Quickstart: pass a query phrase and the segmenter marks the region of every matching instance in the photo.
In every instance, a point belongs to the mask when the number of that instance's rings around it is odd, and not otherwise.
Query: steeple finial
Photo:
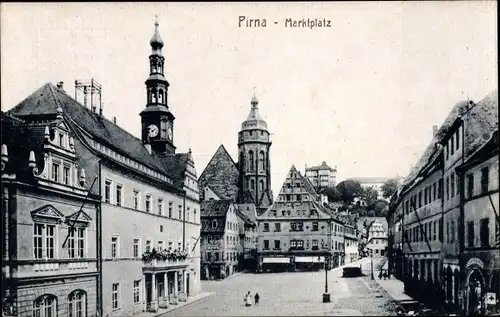
[[[256,97],[255,89],[255,85],[253,88],[253,95],[251,101],[251,103],[253,107],[257,107],[258,101]]]
[[[150,41],[150,44],[154,50],[159,49],[160,49],[163,47],[164,43],[159,34],[159,30],[158,29],[159,25],[158,20],[158,15],[155,15],[155,21],[154,26],[155,24],[155,30],[153,36]]]

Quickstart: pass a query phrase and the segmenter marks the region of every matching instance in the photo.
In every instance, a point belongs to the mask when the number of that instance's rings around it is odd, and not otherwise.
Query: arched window
[[[249,170],[252,171],[254,170],[254,155],[253,151],[250,150],[249,153]]]
[[[151,92],[152,93],[151,98],[152,103],[156,103],[157,101],[157,91],[154,87]]]
[[[55,296],[50,294],[46,294],[39,297],[33,302],[33,316],[36,317],[52,317],[57,316],[57,297]]]
[[[164,139],[167,137],[167,121],[165,120],[161,120],[160,123],[160,136],[163,140]]]
[[[163,91],[161,88],[159,91],[158,97],[158,101],[159,103],[163,103]]]
[[[217,226],[217,222],[218,221],[214,220],[212,222],[212,228],[216,228]]]
[[[239,160],[240,164],[242,164],[241,168],[244,170],[245,170],[246,164],[244,163],[246,163],[244,159],[243,151],[241,151],[239,155]]]
[[[69,317],[86,317],[87,315],[86,302],[86,294],[87,293],[82,290],[76,290],[71,293],[68,297],[68,301],[69,305],[68,314]]]
[[[265,156],[264,151],[260,151],[259,156],[259,166],[260,170],[265,171]]]
[[[261,193],[264,189],[264,182],[265,181],[261,180],[259,182],[259,191],[261,191]]]
[[[250,189],[253,193],[255,190],[255,182],[252,178],[252,180],[250,180]]]

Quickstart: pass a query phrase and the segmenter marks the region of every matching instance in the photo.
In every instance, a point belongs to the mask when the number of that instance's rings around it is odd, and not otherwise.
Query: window
[[[163,199],[159,198],[157,204],[157,209],[158,215],[163,215]]]
[[[434,242],[437,238],[437,221],[434,221],[433,224],[433,240]]]
[[[140,250],[139,252],[140,243],[140,239],[137,238],[133,240],[133,256],[134,258],[138,258],[139,256]]]
[[[438,181],[438,199],[441,199],[442,197],[442,193],[443,181],[444,180],[440,179]]]
[[[145,252],[151,252],[151,240],[146,240],[146,245]]]
[[[85,238],[85,228],[74,228],[74,230],[70,231],[68,241],[68,249],[69,257],[72,258],[84,258]]]
[[[179,205],[178,208],[178,219],[180,219],[181,221],[182,217],[182,205]]]
[[[264,240],[264,249],[269,249],[269,240]]]
[[[61,147],[65,147],[64,136],[64,134],[59,134],[59,146]]]
[[[134,304],[139,304],[140,302],[140,280],[135,280],[133,286],[133,292]]]
[[[443,242],[443,223],[442,219],[439,219],[439,223],[438,227],[439,233],[439,241]]]
[[[63,181],[65,185],[69,185],[70,183],[70,167],[68,166],[64,166],[63,169]]]
[[[312,225],[312,229],[310,230],[314,231],[318,231],[319,230],[318,226],[318,222],[313,222]]]
[[[169,201],[168,216],[170,218],[172,218],[173,204],[173,202],[171,201]]]
[[[445,149],[445,159],[446,161],[449,157],[449,143],[447,143]]]
[[[193,222],[195,222],[196,224],[197,220],[197,213],[196,209],[194,209],[193,214]]]
[[[104,191],[105,191],[104,195],[105,201],[106,203],[110,203],[111,199],[111,188],[112,182],[110,180],[106,180],[105,183],[105,187]]]
[[[47,224],[34,224],[34,259],[41,259],[45,258],[47,259],[51,259],[55,258],[55,252],[56,226]]]
[[[57,298],[53,295],[43,295],[36,299],[33,303],[33,316],[36,317],[48,317],[57,316],[57,310],[56,312],[57,306]]]
[[[133,192],[133,197],[134,209],[137,210],[139,209],[139,191],[135,190]]]
[[[269,223],[265,223],[263,224],[264,226],[263,232],[264,230],[264,232],[268,232],[269,230]]]
[[[157,249],[158,251],[162,251],[163,249],[163,241],[161,240],[157,242]]]
[[[433,190],[433,200],[434,202],[437,198],[437,187],[435,182],[432,186]]]
[[[424,191],[424,205],[427,205],[428,201],[428,188],[425,188]]]
[[[59,171],[60,165],[57,163],[53,163],[52,166],[52,180],[56,182],[59,182]]]
[[[456,137],[456,150],[460,149],[459,148],[459,131],[461,130],[457,130],[455,135]]]
[[[276,217],[277,217],[277,212],[278,211],[274,210],[272,211],[271,212],[271,216]]]
[[[276,232],[280,232],[281,230],[281,224],[279,223],[275,223],[275,230]]]
[[[455,174],[452,172],[450,176],[450,192],[451,192],[450,194],[452,199],[455,195]]]
[[[68,298],[69,304],[68,308],[69,317],[83,317],[87,316],[86,311],[86,293],[82,291],[78,290],[80,291],[75,291],[70,294]]]
[[[274,249],[280,249],[280,240],[274,240]]]
[[[116,237],[112,237],[111,242],[111,257],[114,258],[118,257],[118,251],[119,245],[118,237],[114,236]]]
[[[449,177],[446,177],[446,200],[449,200],[450,196],[449,189],[450,185],[450,181]]]
[[[312,250],[318,250],[318,240],[312,240]]]
[[[468,176],[467,174],[467,198],[469,198],[469,199],[473,197],[474,189],[474,176],[473,174],[469,174]]]
[[[119,283],[113,283],[112,286],[112,309],[115,310],[119,309],[120,308],[119,301]]]
[[[483,167],[485,168],[481,169],[481,193],[485,193],[488,191],[489,179],[489,168],[487,167]]]
[[[421,190],[418,194],[418,208],[422,207],[422,192]]]
[[[216,220],[212,220],[212,228],[216,228],[217,226],[217,221]]]
[[[121,206],[122,204],[122,185],[117,184],[116,187],[116,204],[117,206]]]
[[[146,195],[145,202],[145,211],[148,213],[152,212],[151,211],[151,195]]]
[[[451,221],[450,236],[450,241],[451,243],[454,242],[455,238],[455,222],[453,221]]]
[[[480,220],[480,239],[481,247],[485,247],[489,246],[489,218],[484,218]]]
[[[467,225],[468,230],[467,231],[467,235],[468,247],[473,247],[474,245],[474,223],[473,221],[469,221]]]
[[[450,142],[451,140],[451,147],[450,145],[451,155],[453,155],[455,150],[454,145],[454,139],[452,135]]]

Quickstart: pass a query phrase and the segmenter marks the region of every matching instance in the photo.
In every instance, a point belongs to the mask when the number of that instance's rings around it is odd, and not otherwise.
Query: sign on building
[[[490,292],[489,291],[486,295],[486,298],[485,303],[488,305],[495,305],[496,303],[496,293]]]

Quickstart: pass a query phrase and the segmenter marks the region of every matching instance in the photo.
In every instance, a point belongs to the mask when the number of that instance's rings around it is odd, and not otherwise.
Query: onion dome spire
[[[157,19],[157,15],[156,17],[155,26],[155,30],[153,36],[150,41],[150,44],[153,49],[154,50],[161,49],[164,45],[164,43],[159,33],[159,28],[158,30],[159,24]]]

